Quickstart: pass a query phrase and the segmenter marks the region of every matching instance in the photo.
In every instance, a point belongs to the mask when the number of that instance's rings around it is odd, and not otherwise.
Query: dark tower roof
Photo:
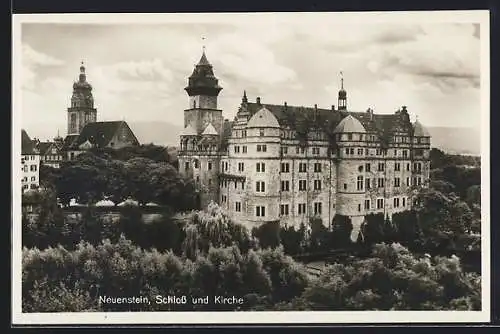
[[[86,70],[82,60],[80,68],[80,72],[78,81],[73,83],[73,92],[71,100],[72,106],[87,108],[94,108],[94,102],[92,92],[92,87],[87,81],[85,70]]]
[[[217,96],[223,88],[218,85],[218,79],[214,76],[213,68],[207,58],[204,49],[202,55],[198,63],[195,67],[191,75],[188,79],[188,85],[185,89],[189,96],[202,95]]]

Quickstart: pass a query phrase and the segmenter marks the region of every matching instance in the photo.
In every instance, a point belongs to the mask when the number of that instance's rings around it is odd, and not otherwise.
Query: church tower
[[[184,128],[180,136],[179,169],[180,173],[193,178],[197,186],[199,205],[205,207],[211,201],[217,202],[218,196],[218,175],[220,160],[220,147],[224,123],[222,112],[217,105],[218,96],[222,88],[218,85],[218,80],[215,76],[212,67],[205,54],[205,47],[201,57],[188,80],[188,84],[185,89],[189,98],[189,108],[184,111]]]
[[[97,111],[94,107],[94,102],[92,94],[92,86],[88,83],[86,79],[85,67],[82,61],[80,68],[79,80],[73,84],[73,93],[71,99],[71,105],[68,109],[68,122],[67,135],[78,135],[86,124],[96,122],[97,120]]]

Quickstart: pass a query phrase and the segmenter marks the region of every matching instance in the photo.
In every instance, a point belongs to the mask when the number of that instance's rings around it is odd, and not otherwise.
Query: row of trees
[[[480,280],[479,275],[463,272],[458,258],[417,258],[405,248],[397,244],[387,245],[375,245],[371,259],[354,259],[348,264],[334,264],[316,280],[308,276],[304,267],[285,255],[282,248],[259,250],[251,250],[244,255],[237,246],[209,249],[192,259],[177,256],[171,252],[161,252],[141,249],[122,236],[115,244],[107,240],[96,246],[81,242],[75,250],[69,251],[62,247],[50,248],[41,251],[35,248],[23,250],[22,300],[23,312],[126,311],[171,310],[420,310],[477,310],[481,309]],[[189,298],[185,304],[156,304],[156,296],[184,296],[197,297],[223,295],[244,299],[241,305],[195,304]],[[139,296],[147,297],[149,302],[138,304],[111,304],[99,303],[99,296]]]
[[[45,165],[41,172],[42,185],[46,188],[54,189],[58,198],[63,205],[69,205],[71,199],[75,199],[78,203],[90,205],[104,199],[108,199],[117,205],[128,198],[134,198],[141,206],[151,202],[163,205],[167,205],[180,211],[197,208],[198,204],[194,181],[181,177],[174,166],[170,162],[153,160],[143,157],[132,157],[127,160],[116,159],[104,152],[95,153],[87,152],[80,155],[74,160],[63,163],[60,169],[53,169]]]

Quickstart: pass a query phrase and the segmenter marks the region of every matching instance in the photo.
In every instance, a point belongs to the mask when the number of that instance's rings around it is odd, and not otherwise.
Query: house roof
[[[212,124],[213,123],[209,123],[203,132],[202,135],[218,135],[217,131],[216,130]]]
[[[370,110],[363,112],[358,112],[342,110],[323,109],[314,107],[309,107],[284,105],[264,104],[248,102],[242,110],[246,110],[252,115],[258,112],[263,106],[271,112],[277,119],[281,127],[287,127],[293,130],[300,131],[306,131],[311,128],[327,129],[334,130],[341,120],[349,115],[353,116],[360,122],[367,132],[371,132],[376,134],[383,138],[387,138],[387,136],[396,131],[404,132],[412,135],[413,129],[405,106],[402,111],[397,111],[392,114],[376,114]]]
[[[365,133],[366,131],[363,126],[358,119],[349,114],[344,118],[340,121],[340,122],[336,127],[334,131],[334,133]]]
[[[60,149],[65,150],[70,149],[78,138],[80,136],[75,134],[73,135],[68,135],[64,138],[62,148]]]
[[[36,154],[35,145],[27,133],[23,128],[21,131],[21,153],[24,155]]]
[[[264,107],[263,107],[254,114],[253,115],[248,122],[247,127],[250,128],[268,127],[279,128],[280,126],[279,122],[275,116],[271,111]]]
[[[84,127],[79,135],[66,136],[65,140],[64,147],[71,149],[77,148],[82,144],[88,141],[97,147],[106,147],[109,143],[118,130],[123,126],[127,127],[130,131],[134,137],[137,143],[138,142],[133,133],[128,125],[125,121],[106,121],[104,122],[97,122],[89,123]]]
[[[414,132],[414,136],[421,137],[429,137],[430,135],[430,134],[426,128],[417,120],[416,120],[413,125]]]
[[[53,142],[39,142],[37,146],[38,149],[40,153],[40,155],[44,155],[49,154],[51,153],[49,151],[54,144]]]

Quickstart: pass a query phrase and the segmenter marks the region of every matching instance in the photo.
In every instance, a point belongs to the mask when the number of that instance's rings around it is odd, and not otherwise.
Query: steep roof
[[[372,111],[358,112],[340,110],[324,109],[312,107],[267,104],[263,105],[252,102],[246,103],[245,109],[252,115],[258,112],[263,106],[271,112],[275,116],[278,121],[280,126],[289,128],[298,131],[305,129],[309,129],[313,127],[325,129],[326,128],[333,130],[345,116],[352,115],[360,122],[367,132],[375,133],[382,137],[387,137],[396,130],[408,133],[412,133],[413,129],[406,109],[390,114],[376,114]]]
[[[49,154],[51,153],[49,151],[54,144],[53,142],[48,142],[48,141],[46,142],[39,142],[37,146],[38,149],[40,153],[40,155],[44,155]]]
[[[194,129],[190,123],[181,131],[181,135],[184,136],[193,136],[197,135],[197,133],[195,129]]]
[[[71,148],[79,137],[79,135],[74,134],[72,135],[67,135],[64,139],[63,144],[61,150],[67,150]]]
[[[65,139],[65,147],[71,149],[75,149],[82,144],[88,141],[97,147],[106,147],[109,143],[113,137],[122,126],[126,127],[132,134],[136,142],[138,143],[137,139],[128,125],[125,121],[107,121],[103,122],[97,122],[89,123],[84,127],[79,135],[73,135],[74,137],[67,136]]]
[[[250,119],[248,122],[247,126],[248,128],[269,127],[277,128],[281,127],[277,119],[273,113],[265,107],[261,107],[261,109],[254,114]]]
[[[363,126],[358,119],[349,114],[341,120],[334,130],[334,133],[365,133],[366,131]]]
[[[430,137],[430,134],[426,128],[417,120],[416,120],[413,125],[414,132],[414,136],[419,137]]]
[[[217,131],[216,130],[212,124],[213,123],[209,123],[203,132],[202,135],[218,135]]]
[[[21,131],[21,153],[24,155],[29,155],[36,154],[34,142],[31,139],[27,133],[23,128]]]

